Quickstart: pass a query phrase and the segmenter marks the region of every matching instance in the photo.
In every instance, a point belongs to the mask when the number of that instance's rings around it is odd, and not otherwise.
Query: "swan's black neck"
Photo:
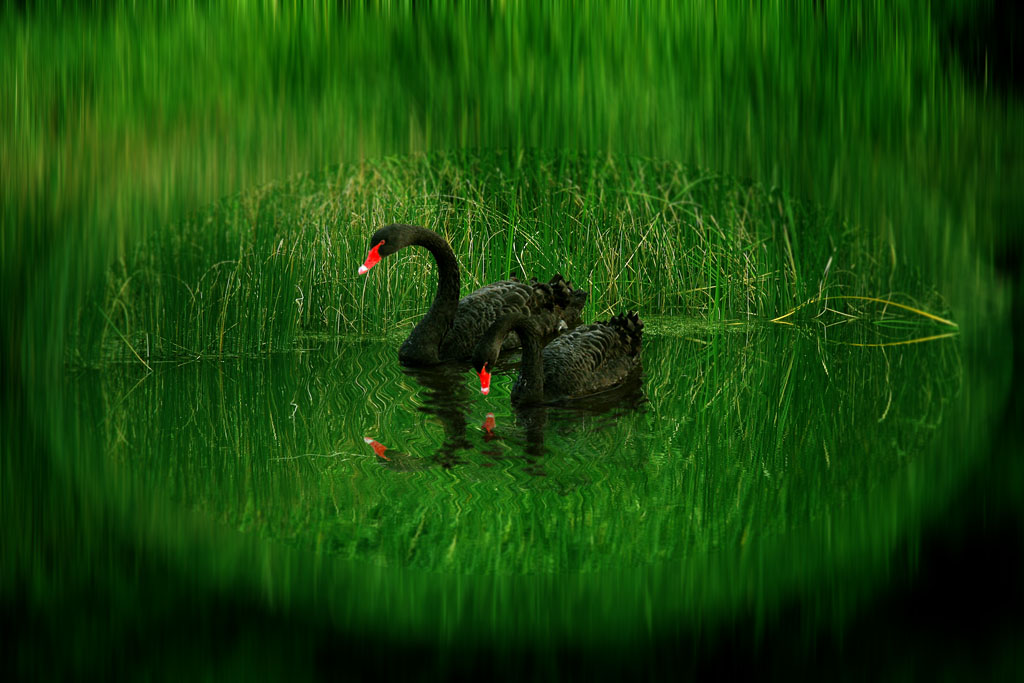
[[[521,364],[518,377],[511,393],[511,401],[516,404],[542,402],[544,398],[544,377],[542,333],[527,314],[512,314],[495,323],[487,337],[491,340],[493,357],[497,357],[505,337],[512,331],[518,333],[522,346]]]
[[[433,255],[438,269],[438,287],[431,307],[423,318],[412,331],[400,349],[399,356],[402,361],[411,363],[434,364],[439,362],[438,350],[455,317],[460,293],[460,278],[457,260],[448,242],[438,234],[424,228],[413,226],[408,226],[409,237],[403,246],[415,245],[424,247]]]
[[[438,267],[438,288],[431,310],[439,308],[450,309],[450,314],[454,316],[460,293],[460,277],[458,264],[453,251],[445,239],[433,231],[423,228],[417,228],[412,244],[425,247],[433,255]]]

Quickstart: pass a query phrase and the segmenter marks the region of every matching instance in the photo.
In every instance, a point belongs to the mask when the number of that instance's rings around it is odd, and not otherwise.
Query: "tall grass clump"
[[[436,282],[433,260],[426,252],[409,249],[362,278],[355,273],[369,246],[368,235],[391,221],[424,225],[446,236],[461,261],[464,292],[509,275],[546,279],[557,271],[591,292],[591,319],[625,308],[638,308],[647,313],[730,319],[774,318],[823,291],[869,292],[876,273],[871,245],[859,242],[833,215],[761,186],[671,162],[617,156],[481,153],[420,155],[365,161],[254,188],[220,201],[138,241],[107,279],[99,321],[104,347],[115,356],[137,359],[234,355],[292,348],[302,337],[352,333],[382,335],[419,317],[429,304]]]

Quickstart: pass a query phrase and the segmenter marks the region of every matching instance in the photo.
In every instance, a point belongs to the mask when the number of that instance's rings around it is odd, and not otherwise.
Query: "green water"
[[[68,455],[64,467],[149,536],[168,534],[258,555],[263,592],[319,605],[347,625],[385,625],[389,633],[438,634],[445,642],[528,643],[540,631],[548,634],[548,645],[631,640],[682,616],[713,624],[741,608],[772,611],[776,602],[810,586],[826,600],[854,596],[884,577],[889,557],[972,466],[971,456],[989,440],[985,427],[1005,392],[1005,381],[986,384],[971,371],[975,355],[959,336],[905,345],[853,346],[879,340],[894,345],[899,335],[882,336],[868,323],[839,326],[839,329],[777,324],[707,325],[677,319],[650,319],[643,350],[642,382],[601,400],[514,412],[508,402],[516,357],[509,358],[486,398],[466,368],[404,371],[395,361],[398,338],[309,343],[310,349],[253,360],[157,364],[149,373],[137,365],[81,371],[70,376],[67,395],[74,432],[68,438],[89,450]],[[858,579],[830,598],[827,587],[855,569]],[[218,570],[247,574],[230,560]],[[216,553],[200,562],[217,566],[225,559]],[[386,447],[379,454],[365,436]],[[334,598],[357,591],[359,600]]]

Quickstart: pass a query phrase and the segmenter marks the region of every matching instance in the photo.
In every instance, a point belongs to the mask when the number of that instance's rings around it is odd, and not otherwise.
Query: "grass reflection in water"
[[[690,560],[704,553],[738,553],[755,538],[787,546],[790,532],[828,528],[834,515],[863,514],[874,489],[883,488],[903,469],[943,467],[934,434],[958,394],[960,367],[955,343],[949,340],[900,347],[862,348],[803,327],[750,325],[681,327],[672,320],[655,321],[645,342],[643,386],[626,388],[610,399],[514,412],[506,400],[516,369],[507,363],[488,399],[478,394],[472,373],[457,367],[413,372],[399,368],[390,342],[337,342],[317,351],[276,356],[271,359],[165,367],[142,379],[132,370],[104,371],[97,383],[89,372],[79,386],[86,403],[104,404],[103,438],[111,471],[136,480],[143,488],[231,527],[327,554],[387,566],[471,574],[575,573]],[[899,503],[883,507],[878,514],[899,514]]]

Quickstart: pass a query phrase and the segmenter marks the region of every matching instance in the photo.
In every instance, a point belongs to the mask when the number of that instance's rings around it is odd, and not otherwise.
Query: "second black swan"
[[[509,315],[492,324],[474,350],[473,367],[480,379],[482,393],[487,394],[490,388],[490,372],[493,368],[504,338],[512,331],[517,332],[523,344],[522,359],[519,374],[511,392],[511,402],[516,405],[552,402],[585,396],[612,389],[640,371],[640,354],[643,324],[635,310],[604,321],[578,327],[544,346],[541,331],[531,318],[518,314]]]
[[[438,267],[438,286],[432,306],[399,348],[399,360],[406,365],[427,366],[449,361],[468,361],[477,342],[493,322],[509,314],[520,313],[532,318],[542,336],[548,338],[579,324],[588,292],[574,288],[559,273],[547,283],[524,283],[513,278],[486,285],[460,299],[460,276],[457,260],[448,242],[440,235],[423,227],[393,223],[376,231],[370,239],[371,249],[358,273],[364,274],[384,257],[408,246],[422,246],[432,253]],[[505,351],[518,345],[518,338],[510,338],[504,347]]]

